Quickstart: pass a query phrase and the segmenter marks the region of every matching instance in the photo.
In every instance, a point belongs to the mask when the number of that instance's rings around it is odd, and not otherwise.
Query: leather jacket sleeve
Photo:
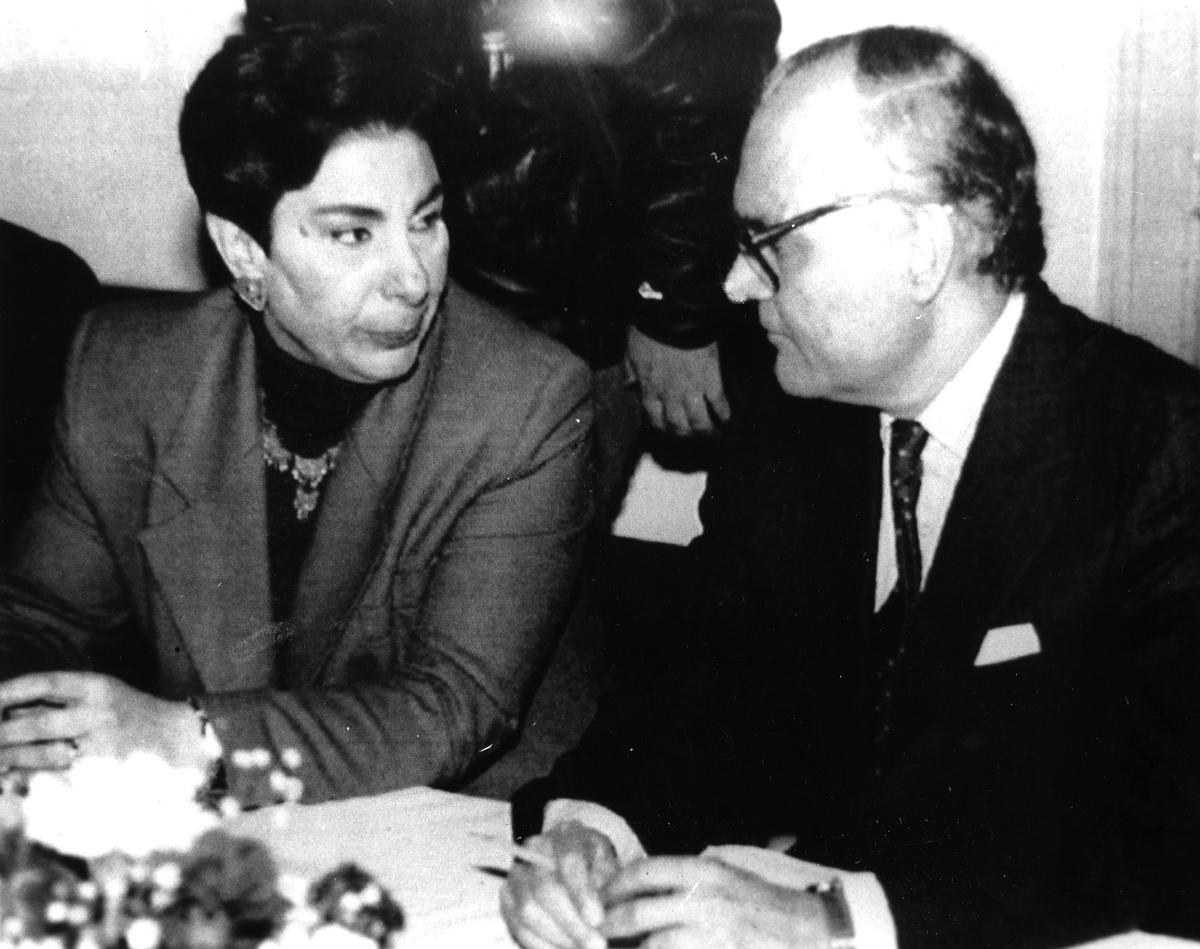
[[[730,307],[721,286],[734,252],[730,227],[732,191],[741,143],[761,80],[773,62],[780,24],[774,3],[755,0],[672,2],[668,20],[632,64],[629,80],[645,109],[644,133],[631,175],[641,213],[635,235],[633,324],[653,338],[682,348],[709,344]]]
[[[721,285],[733,252],[729,210],[738,152],[761,79],[773,61],[780,22],[773,0],[645,0],[637,6],[633,40],[605,59],[515,62],[498,80],[459,83],[456,146],[448,150],[455,276],[485,297],[512,306],[597,365],[614,361],[623,352],[625,328],[631,323],[658,341],[689,348],[710,344],[728,307]]]

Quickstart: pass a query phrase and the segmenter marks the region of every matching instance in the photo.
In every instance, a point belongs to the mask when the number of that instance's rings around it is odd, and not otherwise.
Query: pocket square
[[[973,665],[979,667],[1002,663],[1026,656],[1039,654],[1041,650],[1040,638],[1031,622],[994,628],[989,630],[984,639]]]

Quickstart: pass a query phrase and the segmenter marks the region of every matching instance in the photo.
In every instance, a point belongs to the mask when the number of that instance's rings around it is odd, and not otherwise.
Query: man
[[[1061,304],[1037,277],[1044,259],[1032,144],[1009,100],[983,66],[950,39],[926,30],[881,28],[820,42],[788,59],[768,81],[743,148],[734,206],[746,230],[726,285],[732,298],[757,300],[781,385],[740,406],[702,508],[706,534],[696,545],[698,605],[686,648],[653,696],[625,696],[600,715],[582,745],[513,805],[518,835],[545,814],[545,833],[529,841],[556,869],[515,864],[501,902],[512,933],[524,946],[602,946],[604,939],[646,935],[645,946],[1023,946],[1064,945],[1133,927],[1200,936],[1200,895],[1190,864],[1200,842],[1200,661],[1200,383],[1194,370]],[[707,843],[760,843],[786,833],[795,856],[844,870],[843,885],[800,891],[708,858],[638,858],[643,851],[686,852]]]

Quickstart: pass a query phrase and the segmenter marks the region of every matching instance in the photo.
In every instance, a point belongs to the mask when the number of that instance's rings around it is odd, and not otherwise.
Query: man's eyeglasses
[[[753,231],[744,219],[735,218],[736,241],[739,252],[747,261],[760,279],[771,288],[773,294],[780,290],[780,277],[762,251],[773,246],[790,233],[835,212],[880,200],[908,197],[891,193],[878,193],[849,196],[804,212],[781,222]]]

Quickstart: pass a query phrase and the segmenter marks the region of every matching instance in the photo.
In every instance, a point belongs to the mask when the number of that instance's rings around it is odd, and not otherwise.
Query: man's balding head
[[[969,358],[1004,309],[1008,296],[1038,274],[1045,258],[1035,184],[1033,147],[1010,101],[979,62],[946,37],[926,30],[885,28],[824,40],[782,62],[769,78],[748,130],[734,191],[740,251],[724,284],[731,300],[758,302],[759,320],[777,350],[776,375],[788,393],[872,406],[901,417],[915,417]]]
[[[1036,157],[1032,142],[1010,99],[980,61],[950,38],[937,32],[918,28],[882,27],[822,40],[795,53],[777,66],[764,87],[758,113],[786,113],[788,101],[825,83],[830,69],[850,73],[860,107],[853,119],[859,123],[862,135],[891,170],[894,189],[917,188],[924,182],[937,188],[939,199],[956,207],[976,228],[979,245],[978,272],[993,276],[1003,290],[1018,289],[1042,271],[1045,253],[1035,175]]]

